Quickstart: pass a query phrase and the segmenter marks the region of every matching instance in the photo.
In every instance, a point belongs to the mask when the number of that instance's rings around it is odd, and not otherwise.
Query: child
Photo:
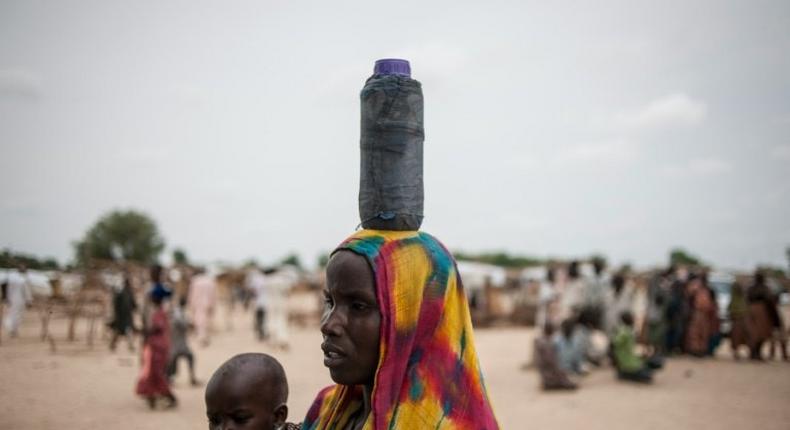
[[[186,313],[186,307],[187,301],[184,295],[179,300],[178,306],[173,308],[171,325],[172,331],[172,344],[167,371],[168,379],[172,380],[177,372],[178,359],[182,357],[186,359],[188,364],[189,370],[190,382],[192,386],[200,385],[195,376],[194,367],[194,355],[191,349],[187,343],[187,335],[192,325],[188,319]]]
[[[278,361],[269,355],[261,353],[245,353],[233,357],[220,366],[211,377],[205,392],[206,411],[210,430],[223,429],[232,423],[236,429],[264,430],[279,429],[299,429],[300,426],[286,422],[288,411],[287,405],[288,387],[284,370]]]
[[[652,382],[652,375],[654,370],[660,368],[661,364],[658,360],[646,362],[635,353],[634,348],[635,347],[634,322],[633,316],[630,311],[621,312],[621,324],[618,328],[615,336],[613,340],[613,357],[618,377],[621,379],[644,383],[648,383]]]
[[[541,378],[543,390],[572,390],[577,388],[576,384],[570,380],[566,372],[559,366],[556,347],[552,339],[554,332],[553,323],[545,322],[543,336],[536,338],[534,343],[536,362]]]

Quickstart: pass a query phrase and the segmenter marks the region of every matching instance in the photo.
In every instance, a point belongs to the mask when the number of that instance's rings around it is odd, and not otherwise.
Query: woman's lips
[[[335,367],[341,364],[345,360],[346,356],[342,349],[330,344],[325,343],[321,345],[321,347],[324,353],[324,358],[323,362],[326,367]]]

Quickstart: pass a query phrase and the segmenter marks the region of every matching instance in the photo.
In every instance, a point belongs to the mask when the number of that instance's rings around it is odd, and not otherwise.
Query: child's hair
[[[286,404],[288,396],[288,386],[285,372],[282,366],[276,359],[265,353],[242,353],[231,358],[221,365],[214,373],[209,381],[208,386],[210,386],[221,378],[231,375],[246,368],[257,368],[262,371],[257,376],[264,374],[268,377],[266,381],[277,390],[272,397],[276,404]]]

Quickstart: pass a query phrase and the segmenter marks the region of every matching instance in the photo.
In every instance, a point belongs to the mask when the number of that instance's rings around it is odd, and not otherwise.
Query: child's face
[[[269,385],[272,378],[264,378],[265,383],[260,383],[260,378],[251,377],[240,370],[231,375],[226,375],[211,383],[207,388],[205,398],[210,430],[242,429],[251,430],[269,430],[276,429],[284,423],[287,417],[287,406],[277,404],[275,393],[280,391]]]

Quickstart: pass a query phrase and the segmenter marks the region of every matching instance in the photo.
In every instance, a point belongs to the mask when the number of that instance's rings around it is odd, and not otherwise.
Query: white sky
[[[784,265],[790,227],[790,1],[725,1],[471,2],[306,2],[0,1],[0,247],[68,260],[72,244],[100,215],[114,208],[138,208],[155,217],[169,247],[184,247],[192,259],[238,261],[253,257],[268,263],[294,250],[310,265],[357,226],[359,92],[376,58],[401,57],[412,61],[413,76],[423,83],[425,102],[425,230],[435,234],[452,249],[470,251],[504,250],[538,256],[582,257],[597,252],[639,265],[665,263],[669,248],[680,245],[719,266],[748,269],[758,262]]]

